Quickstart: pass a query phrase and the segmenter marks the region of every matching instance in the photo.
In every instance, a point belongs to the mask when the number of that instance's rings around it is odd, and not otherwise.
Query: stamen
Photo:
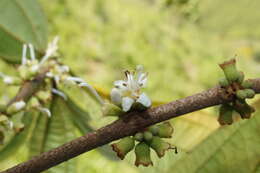
[[[22,58],[22,63],[21,61],[22,65],[25,65],[27,62],[26,54],[27,52],[27,45],[25,44],[23,44]]]
[[[80,83],[79,86],[82,87],[86,87],[91,94],[94,95],[98,102],[102,105],[104,104],[104,100],[102,98],[92,86],[86,83]]]
[[[35,60],[35,55],[34,48],[32,44],[29,44],[30,53],[31,59],[31,60]]]
[[[65,95],[66,94],[54,88],[52,88],[52,93],[62,97],[64,100],[67,100],[67,96]]]
[[[47,108],[38,107],[37,109],[43,113],[47,114],[48,117],[51,117],[51,113],[49,109]]]
[[[82,79],[78,77],[74,77],[70,76],[65,79],[71,81],[72,81],[80,83],[84,83],[86,82]]]

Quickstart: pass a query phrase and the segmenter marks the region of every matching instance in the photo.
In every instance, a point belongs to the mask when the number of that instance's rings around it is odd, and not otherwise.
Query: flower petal
[[[131,107],[134,102],[134,99],[133,99],[129,97],[124,97],[122,100],[122,108],[124,112],[125,112],[129,111]]]
[[[111,94],[111,99],[112,103],[117,104],[115,105],[120,105],[122,102],[122,97],[121,99],[122,96],[120,90],[116,88],[113,88],[111,91],[110,96]]]
[[[143,104],[142,105],[146,107],[150,107],[151,105],[151,101],[149,97],[144,93],[142,93],[139,98],[138,98],[136,102]]]

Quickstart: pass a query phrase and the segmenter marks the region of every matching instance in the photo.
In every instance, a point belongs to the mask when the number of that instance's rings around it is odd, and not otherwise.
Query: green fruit
[[[144,142],[140,142],[140,143],[136,145],[135,150],[136,159],[135,164],[138,168],[139,165],[142,165],[146,167],[150,165],[154,165],[153,164],[151,160],[150,151],[150,147]]]
[[[171,138],[172,135],[174,130],[173,129],[172,124],[171,126],[170,122],[165,122],[159,125],[158,126],[158,136],[162,138]]]
[[[144,137],[145,141],[149,141],[152,140],[153,136],[153,134],[149,131],[145,131],[144,133]]]
[[[247,80],[243,82],[241,86],[246,89],[252,88],[253,83],[251,81]]]
[[[221,125],[231,125],[233,122],[232,115],[233,111],[233,107],[227,104],[224,104],[220,106],[219,115],[218,121],[220,124]]]
[[[126,138],[122,138],[118,143],[115,143],[111,145],[113,150],[116,152],[118,157],[122,160],[123,160],[127,153],[128,153],[134,148],[135,144],[134,139],[131,137],[124,137]]]
[[[248,99],[249,98],[253,98],[255,95],[255,91],[251,89],[245,89],[245,91]]]
[[[139,132],[134,135],[134,139],[141,142],[142,140],[143,142],[144,137],[143,133]]]
[[[221,87],[225,87],[229,86],[229,83],[226,78],[223,78],[219,79],[219,84]]]
[[[236,60],[234,59],[229,60],[231,61],[227,61],[219,65],[222,69],[223,70],[227,80],[230,82],[228,83],[236,82],[240,79],[239,78],[240,75],[236,68]]]
[[[242,100],[247,98],[247,92],[244,90],[238,90],[236,93],[237,98]]]
[[[250,118],[252,113],[256,111],[255,110],[254,108],[247,104],[245,100],[241,101],[236,100],[235,105],[234,103],[234,107],[235,111],[239,113],[242,119],[248,119]]]
[[[148,129],[152,134],[156,136],[157,134],[158,136],[158,130],[159,132],[158,127],[159,126],[154,125],[152,127],[151,125]]]
[[[171,145],[168,143],[162,140],[160,137],[157,136],[153,137],[153,138],[149,144],[151,147],[152,148],[154,149],[158,156],[160,158],[164,156],[165,152],[166,151],[171,148]]]

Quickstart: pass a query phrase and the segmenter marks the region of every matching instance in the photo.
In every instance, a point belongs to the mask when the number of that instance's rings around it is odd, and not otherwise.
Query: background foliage
[[[220,0],[216,1],[196,0],[192,1],[170,0],[165,1],[153,0],[76,0],[72,1],[66,0],[40,1],[47,20],[45,20],[40,6],[34,0],[0,0],[0,8],[3,15],[0,15],[0,57],[11,62],[18,62],[21,55],[22,42],[31,42],[35,44],[39,54],[45,49],[47,40],[47,25],[49,30],[49,40],[55,35],[60,35],[60,50],[63,62],[69,65],[75,73],[97,88],[101,93],[106,95],[111,88],[113,81],[122,78],[122,70],[127,69],[132,69],[138,64],[143,64],[149,74],[149,82],[146,92],[151,96],[155,103],[163,103],[193,94],[213,86],[222,73],[217,64],[228,58],[237,55],[238,64],[239,68],[246,72],[246,76],[250,78],[260,77],[260,53],[259,40],[260,36],[258,20],[260,16],[259,9],[260,1],[238,0],[236,2]],[[179,155],[169,151],[165,157],[159,160],[153,152],[154,167],[148,168],[136,168],[133,164],[134,158],[133,153],[123,161],[119,161],[107,146],[91,151],[52,169],[48,172],[101,172],[135,172],[191,172],[240,172],[244,173],[260,171],[259,128],[260,122],[258,109],[253,118],[249,120],[244,120],[232,126],[220,128],[217,122],[217,112],[215,108],[211,108],[183,116],[177,119],[171,120],[175,128],[175,134],[170,141],[179,147]],[[27,114],[34,114],[25,117],[26,129],[13,139],[11,133],[7,145],[0,148],[0,171],[23,161],[34,155],[60,145],[91,130],[99,128],[114,120],[113,118],[105,118],[101,116],[100,107],[86,94],[82,97],[82,91],[75,88],[63,88],[70,97],[70,101],[66,102],[56,97],[50,106],[53,114],[51,119],[34,112]],[[6,102],[8,98],[14,95],[18,88],[8,88],[0,82],[0,90],[1,102]],[[16,73],[5,61],[0,61],[0,69],[11,74]],[[253,101],[259,109],[258,95]]]

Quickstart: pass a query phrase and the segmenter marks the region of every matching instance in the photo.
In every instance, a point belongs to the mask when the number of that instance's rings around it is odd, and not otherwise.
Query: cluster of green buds
[[[21,121],[13,121],[12,118],[17,115],[23,115],[25,112],[35,110],[42,113],[48,115],[46,116],[51,117],[51,112],[46,106],[52,99],[53,93],[62,97],[66,100],[67,98],[65,94],[58,89],[59,85],[68,86],[75,85],[79,87],[84,87],[94,95],[101,104],[103,104],[103,99],[99,96],[94,88],[86,83],[83,79],[77,77],[71,76],[69,67],[60,63],[57,54],[58,46],[57,44],[59,39],[56,36],[53,41],[49,43],[44,55],[40,57],[36,55],[36,53],[32,44],[24,44],[23,47],[21,62],[18,67],[18,76],[10,76],[0,72],[0,78],[2,78],[4,83],[8,85],[21,86],[25,83],[33,80],[40,74],[45,74],[45,78],[43,84],[27,101],[21,99],[9,102],[10,104],[2,105],[0,111],[0,142],[4,140],[4,133],[9,129],[19,132],[23,130],[24,126]],[[22,116],[18,116],[20,118],[20,120]]]
[[[233,123],[233,117],[232,119],[233,112],[238,112],[242,119],[247,119],[251,117],[251,114],[256,110],[246,102],[246,99],[250,99],[254,97],[255,93],[253,89],[252,88],[252,83],[248,80],[244,80],[244,73],[240,71],[237,70],[236,65],[236,60],[234,59],[229,60],[231,61],[227,61],[219,65],[222,69],[225,75],[225,78],[220,79],[219,83],[220,85],[224,90],[225,91],[223,95],[226,98],[231,98],[233,101],[230,103],[226,103],[221,105],[220,107],[219,116],[218,120],[221,125],[229,125]]]
[[[118,142],[111,145],[113,150],[116,152],[118,157],[122,160],[123,160],[128,153],[134,149],[136,157],[135,164],[137,167],[140,165],[146,166],[153,165],[153,163],[151,159],[151,148],[155,151],[158,157],[160,158],[164,156],[166,151],[170,149],[175,149],[176,153],[177,152],[176,147],[174,147],[169,143],[164,141],[162,138],[171,138],[171,137],[173,133],[173,129],[172,125],[168,122],[164,122],[164,123],[158,125],[154,125],[139,132],[138,132],[133,136],[131,136],[123,138]],[[137,144],[135,144],[135,141],[137,141]]]

